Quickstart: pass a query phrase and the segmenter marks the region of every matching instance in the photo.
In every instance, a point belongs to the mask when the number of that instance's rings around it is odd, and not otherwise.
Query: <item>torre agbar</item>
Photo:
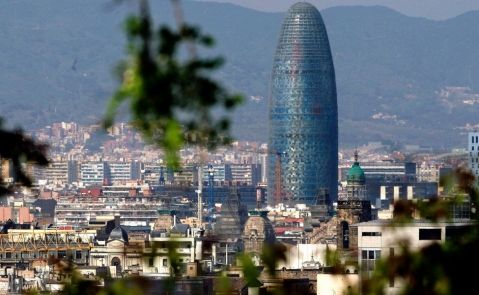
[[[283,23],[275,55],[272,74],[272,89],[270,101],[269,118],[270,125],[269,136],[268,189],[268,202],[272,204],[285,203],[292,204],[305,203],[309,205],[325,205],[337,199],[338,135],[337,102],[335,75],[330,47],[326,29],[319,11],[310,3],[300,2],[290,8]]]

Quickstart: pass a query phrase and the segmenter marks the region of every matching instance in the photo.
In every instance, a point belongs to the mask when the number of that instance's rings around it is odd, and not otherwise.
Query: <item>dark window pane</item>
[[[441,240],[441,229],[419,229],[419,240]]]

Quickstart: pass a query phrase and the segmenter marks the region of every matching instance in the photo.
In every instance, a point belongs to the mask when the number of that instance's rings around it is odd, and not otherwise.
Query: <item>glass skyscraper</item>
[[[319,11],[311,4],[300,2],[290,8],[284,21],[275,55],[272,76],[272,88],[269,117],[270,121],[268,177],[268,200],[270,204],[282,202],[291,204],[304,203],[311,205],[328,203],[337,199],[338,159],[338,135],[337,98],[334,67],[326,29]]]

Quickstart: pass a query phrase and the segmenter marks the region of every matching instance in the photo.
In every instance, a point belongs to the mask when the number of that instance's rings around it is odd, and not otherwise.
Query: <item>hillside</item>
[[[470,12],[449,20],[438,21],[409,17],[383,7],[337,7],[322,12],[329,34],[337,75],[340,133],[340,144],[352,146],[371,141],[391,141],[440,147],[446,146],[465,145],[465,127],[479,124],[476,118],[479,101],[479,42],[479,12]],[[113,68],[124,55],[124,39],[120,26],[130,7],[113,5],[112,1],[88,0],[45,0],[41,1],[17,0],[0,3],[0,108],[2,116],[10,123],[32,128],[53,122],[74,120],[85,123],[98,121],[103,112],[105,103],[114,89]],[[271,66],[283,14],[260,12],[232,5],[206,2],[183,1],[186,19],[201,26],[203,30],[214,35],[219,46],[214,50],[227,58],[227,64],[216,76],[229,87],[252,98],[235,115],[235,134],[241,139],[267,140],[268,95]],[[172,16],[169,1],[156,1],[153,8],[159,20],[171,21]]]

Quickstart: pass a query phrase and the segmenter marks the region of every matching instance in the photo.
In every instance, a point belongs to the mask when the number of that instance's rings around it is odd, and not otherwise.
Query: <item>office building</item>
[[[105,179],[105,170],[106,166],[104,162],[89,162],[87,163],[82,163],[80,167],[81,180],[84,185],[98,185],[103,183]]]
[[[283,23],[274,60],[272,75],[272,89],[269,116],[270,123],[268,177],[268,200],[270,204],[285,203],[306,203],[310,205],[330,202],[337,199],[338,135],[337,104],[335,74],[330,47],[325,25],[318,10],[310,4],[301,1],[290,8]]]
[[[109,183],[115,184],[124,182],[128,181],[132,179],[132,167],[131,162],[108,162],[107,165],[107,172],[105,176]]]

